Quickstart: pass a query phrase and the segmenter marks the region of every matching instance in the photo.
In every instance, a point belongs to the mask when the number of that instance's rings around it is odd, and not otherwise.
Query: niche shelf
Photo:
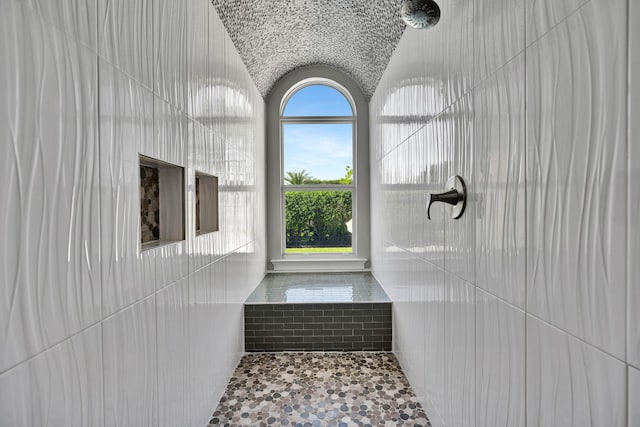
[[[141,155],[139,155],[140,187],[140,236],[141,250],[145,250],[171,243],[185,240],[184,201],[184,169],[185,168]]]
[[[209,233],[219,231],[219,214],[218,191],[218,177],[195,171],[195,232],[197,236]]]

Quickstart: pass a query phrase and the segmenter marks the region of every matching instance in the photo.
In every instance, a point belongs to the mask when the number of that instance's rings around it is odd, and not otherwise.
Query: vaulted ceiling
[[[367,98],[371,97],[405,28],[399,13],[400,0],[211,0],[261,93],[266,98],[274,84],[289,71],[308,65],[323,64],[337,68],[348,74],[359,84]]]

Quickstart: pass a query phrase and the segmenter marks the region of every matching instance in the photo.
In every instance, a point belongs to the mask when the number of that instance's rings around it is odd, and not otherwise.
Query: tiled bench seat
[[[391,302],[371,273],[276,273],[267,275],[245,303],[245,350],[249,352],[272,351],[298,351],[302,350],[325,351],[391,351],[392,329]]]

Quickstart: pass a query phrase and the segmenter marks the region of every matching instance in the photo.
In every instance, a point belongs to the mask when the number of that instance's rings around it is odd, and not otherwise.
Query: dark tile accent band
[[[245,350],[249,352],[298,351],[303,350],[326,351],[390,351],[392,342],[392,314],[391,303],[320,303],[302,304],[245,304]]]

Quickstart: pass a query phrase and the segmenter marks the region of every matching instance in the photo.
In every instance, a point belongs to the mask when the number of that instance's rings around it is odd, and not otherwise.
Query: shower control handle
[[[453,205],[452,218],[457,219],[461,217],[465,210],[467,197],[466,192],[466,186],[463,179],[460,176],[456,175],[450,178],[447,183],[447,187],[449,190],[443,193],[429,194],[429,198],[427,206],[427,218],[431,221],[430,213],[430,209],[433,203],[438,202],[442,202]]]

